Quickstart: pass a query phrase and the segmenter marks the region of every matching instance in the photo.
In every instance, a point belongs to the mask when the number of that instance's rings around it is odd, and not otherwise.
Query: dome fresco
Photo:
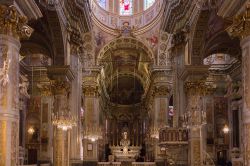
[[[93,15],[92,15],[94,22],[98,22],[99,25],[102,26],[104,25],[109,28],[116,29],[121,26],[125,22],[129,22],[129,24],[134,26],[138,28],[141,28],[153,22],[153,20],[158,20],[158,19],[163,11],[162,7],[163,1],[164,0],[109,0],[92,0],[91,3],[90,3]]]
[[[155,0],[146,0],[142,1],[128,0],[118,0],[114,1],[102,0],[97,0],[98,5],[102,8],[110,12],[112,12],[112,6],[115,8],[120,8],[115,10],[120,12],[118,13],[125,16],[132,15],[137,12],[133,9],[140,9],[138,8],[145,10],[152,6],[155,2]],[[118,4],[120,5],[117,5]]]

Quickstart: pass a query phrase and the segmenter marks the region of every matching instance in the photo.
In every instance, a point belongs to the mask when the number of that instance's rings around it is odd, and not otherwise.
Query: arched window
[[[104,9],[106,9],[106,0],[98,0],[98,4]]]
[[[144,0],[144,10],[148,9],[148,8],[154,4],[155,0]]]
[[[120,0],[120,15],[132,15],[133,13],[132,6],[133,8],[133,0]]]

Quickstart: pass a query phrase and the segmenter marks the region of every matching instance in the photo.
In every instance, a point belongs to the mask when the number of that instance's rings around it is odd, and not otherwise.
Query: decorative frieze
[[[98,96],[99,92],[98,90],[98,86],[93,86],[87,85],[89,86],[84,86],[83,89],[83,94],[86,96]]]
[[[26,17],[20,15],[17,10],[14,6],[10,6],[0,5],[0,34],[3,34],[8,35],[14,37],[18,39],[21,38],[29,38],[31,35],[33,31],[34,30],[27,25],[27,21],[28,21]]]

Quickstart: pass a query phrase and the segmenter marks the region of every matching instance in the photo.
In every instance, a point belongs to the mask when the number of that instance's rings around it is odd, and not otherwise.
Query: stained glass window
[[[98,0],[99,5],[103,8],[105,9],[106,7],[106,0]]]
[[[132,10],[133,4],[133,0],[120,0],[120,15],[132,15],[133,11]]]
[[[148,9],[151,5],[152,6],[155,1],[156,0],[144,0],[144,10]]]

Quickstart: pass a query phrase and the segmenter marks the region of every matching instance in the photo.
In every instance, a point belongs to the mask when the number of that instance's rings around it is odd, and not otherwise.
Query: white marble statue
[[[11,61],[9,60],[7,61],[6,59],[4,62],[3,68],[0,69],[0,85],[1,87],[5,87],[9,82],[9,74],[8,76],[9,66]]]
[[[20,95],[22,95],[28,98],[30,98],[30,95],[28,93],[29,82],[27,76],[23,75],[20,75],[20,81],[19,85]]]

